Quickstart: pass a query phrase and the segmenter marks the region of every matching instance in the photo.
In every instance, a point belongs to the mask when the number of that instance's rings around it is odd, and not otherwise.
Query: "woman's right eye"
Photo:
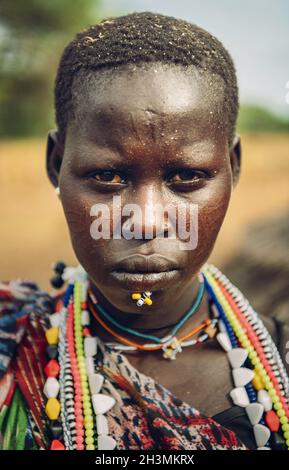
[[[124,174],[116,171],[110,170],[99,170],[99,171],[92,173],[90,176],[97,181],[101,183],[118,184],[125,184],[127,183],[127,179]]]

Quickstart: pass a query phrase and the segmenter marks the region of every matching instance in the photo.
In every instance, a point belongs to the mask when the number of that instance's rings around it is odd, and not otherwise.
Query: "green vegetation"
[[[61,53],[64,47],[76,32],[97,21],[100,16],[102,0],[1,0],[0,7],[0,137],[44,136],[48,128],[54,127],[53,94],[54,80],[57,66]],[[289,121],[273,114],[269,111],[257,106],[243,105],[241,109],[238,124],[239,132],[256,132],[289,131]]]
[[[254,133],[263,132],[289,132],[289,120],[274,114],[268,110],[260,106],[246,105],[242,105],[240,109],[237,128],[241,132],[250,132]]]
[[[53,84],[57,66],[61,53],[64,47],[75,33],[98,20],[100,0],[1,0],[0,7],[0,137],[10,137],[44,135],[49,127],[54,126],[53,103]]]

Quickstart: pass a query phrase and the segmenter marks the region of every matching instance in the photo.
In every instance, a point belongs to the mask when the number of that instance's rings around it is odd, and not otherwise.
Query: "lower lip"
[[[121,287],[132,290],[139,291],[151,290],[155,290],[167,287],[172,283],[176,281],[180,276],[180,270],[172,270],[164,272],[140,273],[136,273],[113,271],[110,274],[113,278]]]

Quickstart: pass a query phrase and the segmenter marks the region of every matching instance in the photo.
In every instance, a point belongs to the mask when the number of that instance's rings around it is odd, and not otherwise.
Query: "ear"
[[[233,178],[233,185],[234,187],[237,183],[239,179],[241,166],[241,140],[239,135],[235,135],[233,142],[230,149],[230,160]]]
[[[50,130],[47,137],[46,154],[46,169],[48,177],[53,185],[53,186],[58,187],[59,174],[61,166],[64,150],[64,146],[60,143],[59,134],[57,130]]]

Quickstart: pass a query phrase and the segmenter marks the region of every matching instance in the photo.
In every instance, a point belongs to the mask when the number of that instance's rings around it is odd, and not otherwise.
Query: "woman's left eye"
[[[205,172],[204,171],[196,170],[185,169],[183,170],[179,170],[172,173],[168,176],[168,182],[171,183],[191,183],[199,181],[207,176]]]
[[[94,172],[91,176],[96,180],[101,183],[102,183],[125,184],[127,181],[124,175],[115,171],[107,170],[101,170],[103,171]]]

